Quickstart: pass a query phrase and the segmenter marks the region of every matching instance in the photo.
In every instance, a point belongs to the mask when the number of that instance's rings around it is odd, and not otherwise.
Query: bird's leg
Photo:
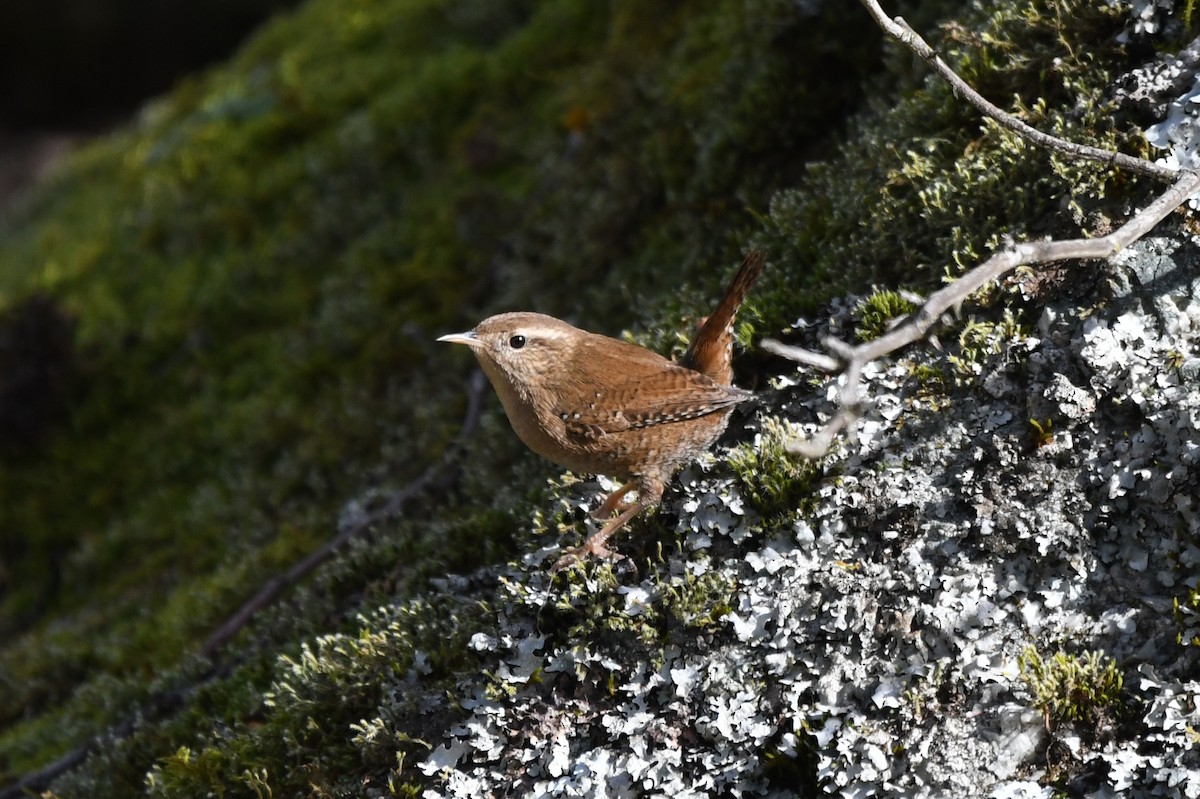
[[[607,522],[602,529],[588,537],[580,547],[568,549],[550,570],[556,572],[573,564],[582,562],[585,557],[606,558],[614,556],[623,557],[606,547],[608,539],[642,510],[659,505],[665,488],[665,479],[662,473],[656,471],[637,475],[634,480],[618,489],[605,500],[602,507],[616,508],[621,498],[633,488],[637,489],[638,501],[624,505],[618,515]]]
[[[626,506],[618,516],[612,519],[599,531],[589,536],[581,546],[567,549],[551,568],[551,572],[557,572],[574,564],[583,562],[585,557],[608,558],[618,554],[606,547],[607,540],[644,507],[643,503],[637,502]],[[618,497],[628,491],[628,487],[624,487],[606,500],[606,505],[614,496]]]
[[[636,480],[631,480],[609,494],[599,508],[591,512],[592,519],[603,520],[610,518],[614,510],[620,509],[623,513],[630,505],[621,502],[622,498],[635,488],[637,484]]]

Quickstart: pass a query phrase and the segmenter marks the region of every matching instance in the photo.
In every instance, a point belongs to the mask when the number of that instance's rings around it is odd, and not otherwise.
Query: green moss
[[[196,753],[187,747],[181,747],[172,755],[162,758],[147,777],[147,786],[152,795],[167,796],[196,795],[211,795],[223,797],[232,791],[225,785],[224,777],[228,767],[228,759],[218,750],[211,748]],[[244,777],[248,770],[243,772]]]
[[[714,570],[697,575],[687,572],[678,580],[666,582],[660,585],[662,610],[668,617],[667,625],[708,632],[714,632],[719,628],[723,620],[732,610],[733,599],[737,588],[736,583],[726,575]]]
[[[560,642],[572,647],[603,646],[637,650],[642,660],[651,663],[661,662],[665,648],[693,640],[696,634],[716,634],[727,627],[725,617],[730,613],[737,586],[733,579],[715,570],[679,575],[657,574],[652,589],[640,598],[623,590],[618,571],[629,567],[604,563],[585,563],[581,567],[560,571],[554,578],[556,592],[552,605],[542,609],[537,618],[538,628]],[[501,684],[496,690],[513,690]]]
[[[553,625],[565,640],[588,642],[602,637],[634,640],[645,647],[657,643],[659,628],[651,604],[629,609],[624,596],[619,590],[621,584],[612,565],[606,562],[563,570],[556,578],[556,586],[563,588],[555,599]]]
[[[910,364],[909,374],[917,383],[917,396],[926,401],[934,401],[945,398],[952,379],[946,370],[935,365],[924,363]]]
[[[775,194],[757,244],[767,251],[770,263],[804,263],[809,274],[806,280],[771,284],[755,300],[772,326],[816,308],[831,296],[860,292],[865,285],[937,288],[945,277],[959,275],[1001,245],[1004,237],[1026,238],[1061,232],[1084,233],[1104,225],[1102,207],[1120,197],[1143,197],[1157,187],[1121,173],[1058,158],[981,119],[938,78],[929,77],[922,87],[870,117],[857,119],[848,141],[834,158],[811,165],[802,186]],[[925,33],[953,68],[986,96],[1036,128],[1072,140],[1141,154],[1146,149],[1137,127],[1121,122],[1106,94],[1111,75],[1130,66],[1131,56],[1115,39],[1125,24],[1124,10],[1083,0],[1023,0],[1015,3],[979,3],[953,23]],[[1060,211],[1066,197],[1081,225]]]
[[[954,352],[947,356],[947,361],[953,368],[959,378],[972,379],[981,373],[987,360],[1000,352],[1002,348],[1022,335],[1023,331],[1016,315],[1006,308],[1001,318],[996,321],[973,318],[966,319],[959,331]]]
[[[356,633],[322,636],[293,655],[282,656],[257,717],[223,730],[212,730],[205,745],[184,747],[157,762],[147,775],[147,791],[150,796],[217,795],[289,795],[310,790],[334,792],[405,783],[404,758],[424,757],[431,745],[415,731],[430,739],[438,738],[452,719],[422,719],[422,702],[452,686],[451,676],[475,665],[467,640],[478,628],[479,613],[455,603],[419,601],[362,616]],[[423,689],[414,690],[409,678],[414,671],[423,675]]]
[[[926,676],[922,675],[915,677],[905,690],[903,695],[907,702],[909,713],[919,722],[931,717],[936,718],[942,711],[944,706],[954,694],[954,687],[950,684],[944,662],[939,660],[933,674]]]
[[[1077,722],[1093,731],[1102,721],[1111,721],[1121,714],[1123,707],[1122,697],[1123,677],[1114,660],[1107,658],[1099,651],[1091,651],[1079,656],[1059,651],[1045,659],[1035,648],[1029,647],[1022,655],[1020,661],[1021,675],[1032,695],[1034,705],[1044,714],[1048,728],[1067,722]]]
[[[1176,637],[1176,642],[1185,646],[1200,646],[1200,624],[1197,619],[1200,615],[1200,583],[1189,587],[1183,596],[1174,599],[1174,615],[1180,630]]]
[[[916,304],[910,299],[895,291],[877,289],[859,303],[856,313],[859,324],[856,334],[858,341],[868,341],[879,337],[889,330],[892,324],[916,309]]]
[[[728,461],[737,476],[741,492],[764,517],[802,515],[813,503],[812,493],[815,481],[823,475],[819,463],[788,453],[785,446],[796,432],[779,420],[768,419],[753,444],[742,444],[730,453]]]

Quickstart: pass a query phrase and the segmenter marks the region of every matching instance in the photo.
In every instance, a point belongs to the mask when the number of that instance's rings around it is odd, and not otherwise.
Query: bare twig
[[[760,345],[763,350],[782,357],[829,372],[836,371],[842,364],[836,359],[824,354],[789,345],[770,339],[765,339]]]
[[[835,415],[809,439],[796,439],[788,443],[789,451],[812,459],[826,454],[838,435],[858,418],[863,400],[860,389],[861,372],[866,365],[928,335],[931,326],[948,310],[965,302],[972,293],[1021,265],[1049,263],[1071,259],[1093,259],[1110,257],[1145,234],[1200,189],[1200,172],[1185,172],[1139,158],[1062,140],[1035,129],[989,102],[962,80],[901,17],[888,18],[876,0],[860,0],[883,30],[913,50],[981,113],[1029,141],[1067,155],[1174,181],[1171,187],[1117,230],[1101,238],[1021,243],[1008,247],[927,298],[918,310],[874,340],[855,346],[831,338],[823,342],[833,357],[767,340],[762,346],[769,351],[830,372],[843,368]]]
[[[1177,169],[1144,159],[1064,140],[1039,131],[993,104],[977,92],[957,75],[941,58],[933,48],[901,17],[889,18],[875,0],[861,0],[862,4],[884,31],[909,48],[927,63],[951,85],[953,89],[983,114],[1029,141],[1072,157],[1089,160],[1166,180],[1175,180],[1179,174]]]
[[[482,402],[488,383],[481,371],[472,378],[468,398],[468,404],[459,432],[445,454],[419,477],[394,495],[386,504],[366,517],[347,526],[320,548],[304,558],[283,574],[270,580],[215,631],[200,650],[205,657],[212,658],[258,613],[349,542],[378,523],[398,515],[405,505],[423,493],[445,485],[454,479],[464,446],[477,429]],[[0,789],[0,799],[20,799],[45,788],[56,778],[79,765],[103,742],[127,737],[142,723],[157,718],[183,703],[186,692],[176,690],[156,693],[128,718],[39,770],[24,775],[14,783]],[[211,679],[218,673],[213,665],[190,686],[189,691]]]
[[[928,297],[924,304],[903,322],[878,338],[853,347],[832,338],[823,343],[837,354],[837,363],[845,369],[839,394],[839,407],[833,418],[812,437],[788,442],[789,451],[810,458],[820,457],[828,451],[836,436],[858,418],[861,403],[860,384],[861,370],[869,363],[925,337],[933,323],[946,311],[964,302],[973,292],[1021,265],[1048,263],[1072,259],[1097,259],[1110,257],[1143,236],[1200,189],[1200,172],[1185,172],[1170,188],[1118,229],[1101,238],[1020,243],[1006,248],[966,274]],[[787,356],[786,351],[795,349],[773,342],[764,342],[764,349]],[[812,365],[820,354],[798,350],[804,357],[794,359]]]

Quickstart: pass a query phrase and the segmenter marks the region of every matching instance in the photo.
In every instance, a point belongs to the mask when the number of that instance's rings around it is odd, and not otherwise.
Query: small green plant
[[[939,662],[932,675],[916,677],[902,694],[909,704],[914,719],[921,721],[930,716],[939,712],[945,704],[943,694],[948,689],[948,679],[944,663]]]
[[[705,631],[713,631],[719,627],[722,619],[731,612],[736,583],[733,579],[714,570],[698,575],[686,572],[681,580],[662,583],[661,588],[661,602],[664,615],[674,623],[684,627]]]
[[[877,290],[859,303],[857,310],[859,321],[857,337],[860,341],[872,340],[884,334],[890,328],[892,321],[908,314],[916,309],[915,303],[895,291],[889,290]]]
[[[164,795],[177,791],[182,794],[193,791],[200,795],[224,796],[228,789],[227,785],[228,757],[213,747],[197,751],[185,746],[179,748],[172,754],[161,758],[150,770],[146,779],[146,785],[153,795]]]
[[[1180,629],[1176,636],[1176,642],[1181,645],[1188,646],[1200,646],[1200,584],[1190,586],[1185,595],[1174,599],[1174,617]]]
[[[1092,651],[1079,656],[1058,651],[1045,660],[1034,647],[1028,647],[1020,658],[1021,675],[1033,697],[1035,707],[1042,711],[1048,730],[1063,722],[1081,722],[1088,725],[1093,725],[1119,714],[1122,707],[1121,699],[1123,676],[1115,661],[1098,651]]]
[[[947,373],[942,369],[930,364],[917,363],[909,366],[909,376],[915,380],[917,384],[916,395],[922,399],[928,401],[946,397],[949,381]]]
[[[730,454],[729,462],[738,478],[743,494],[764,517],[795,512],[811,502],[811,485],[821,471],[817,463],[786,452],[786,442],[795,434],[784,422],[770,418],[764,425],[758,441],[753,445],[742,445]]]
[[[1039,448],[1050,444],[1053,440],[1054,436],[1052,428],[1052,419],[1047,418],[1043,424],[1036,419],[1029,419],[1030,426],[1036,431],[1034,438],[1035,446]]]
[[[1023,335],[1023,329],[1010,309],[1006,309],[1001,320],[997,322],[968,319],[958,337],[958,354],[949,356],[948,360],[962,376],[972,377],[978,375],[988,357],[999,353],[1006,342],[1011,341]]]

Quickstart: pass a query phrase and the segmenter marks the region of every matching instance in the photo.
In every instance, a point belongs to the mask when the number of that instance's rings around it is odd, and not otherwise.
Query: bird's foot
[[[551,568],[551,572],[555,573],[576,564],[581,564],[588,558],[619,560],[626,557],[606,547],[608,539],[637,513],[643,507],[639,502],[626,506],[619,515],[611,520],[600,530],[587,538],[581,546],[567,549]]]
[[[589,559],[610,560],[617,561],[627,557],[607,547],[603,541],[595,542],[598,534],[590,537],[580,546],[566,549],[563,554],[550,569],[553,574],[577,564],[581,565]]]
[[[636,481],[629,481],[608,495],[602,504],[590,514],[593,519],[604,521],[609,519],[615,510],[619,510],[623,513],[630,505],[622,502],[623,497],[636,487]]]

